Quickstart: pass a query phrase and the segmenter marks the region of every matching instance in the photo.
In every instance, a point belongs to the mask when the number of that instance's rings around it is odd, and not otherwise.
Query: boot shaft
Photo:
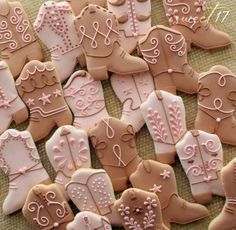
[[[138,155],[136,147],[135,138],[135,133],[132,126],[125,123],[115,118],[108,118],[102,120],[98,123],[96,127],[90,130],[89,134],[92,144],[95,149],[96,153],[100,160],[103,166],[110,166],[124,168]]]
[[[106,57],[112,54],[114,46],[114,43],[119,43],[118,40],[119,34],[118,27],[118,23],[113,13],[99,6],[93,5],[89,5],[88,7],[84,8],[80,15],[76,17],[75,24],[78,36],[80,41],[79,42],[82,46],[84,50],[85,56],[98,57]]]
[[[153,192],[158,196],[162,209],[163,209],[168,206],[170,199],[173,195],[178,193],[177,191],[177,187],[175,175],[174,171],[172,167],[166,164],[163,164],[156,161],[150,160],[145,160],[141,162],[137,168],[136,172],[135,172],[130,176],[130,180],[133,187],[141,189],[146,191]]]
[[[185,40],[184,36],[179,32],[164,26],[155,26],[150,29],[145,37],[139,41],[139,48],[144,59],[148,64],[153,76],[155,77],[164,72],[168,72],[170,74],[177,72],[178,73],[185,73],[185,67],[187,64],[187,52]]]
[[[223,119],[228,117],[233,116],[233,112],[235,111],[235,95],[234,90],[236,86],[236,77],[230,70],[225,67],[221,66],[214,66],[207,72],[202,74],[199,79],[198,86],[199,84],[198,91],[198,103],[199,109],[203,110],[212,117],[217,119],[218,118]]]
[[[48,48],[52,52],[58,50],[61,54],[65,54],[79,47],[79,41],[76,32],[74,24],[75,17],[70,6],[68,2],[62,2],[58,3],[51,1],[47,1],[41,5],[38,15],[34,23],[35,30],[40,38],[43,42]],[[48,34],[51,34],[49,39]]]
[[[187,131],[186,127],[185,110],[183,102],[181,97],[174,95],[164,91],[155,91],[150,94],[148,98],[141,106],[141,111],[150,133],[155,143],[162,143],[171,145],[175,145],[184,135]]]
[[[63,111],[68,110],[68,107],[64,99],[61,85],[60,81],[57,76],[55,69],[51,62],[47,62],[43,63],[38,61],[32,61],[26,65],[23,70],[19,78],[17,79],[16,84],[17,89],[20,96],[27,105],[30,110],[31,114],[35,113],[42,117],[46,117],[51,116]]]
[[[62,171],[63,174],[67,177],[71,177],[75,171],[79,169],[84,167],[89,169],[91,166],[90,150],[89,148],[88,137],[85,131],[81,129],[76,128],[72,126],[64,126],[59,128],[58,128],[51,138],[46,142],[46,151],[50,161],[52,165],[56,172]]]
[[[140,1],[138,0],[121,0],[123,1],[115,0],[109,0],[107,1],[108,5],[108,9],[112,12],[114,13],[117,18],[119,25],[120,31],[124,31],[125,35],[126,38],[132,37],[145,36],[148,31],[151,27],[151,1],[149,0]]]
[[[223,166],[223,151],[221,143],[219,137],[216,135],[207,133],[203,131],[197,130],[193,130],[188,132],[187,132],[183,138],[176,146],[177,153],[186,174],[190,181],[191,185],[202,183],[209,183],[212,181],[218,180],[221,181],[220,174],[220,172]]]
[[[10,52],[14,52],[36,41],[30,23],[26,14],[20,2],[16,1],[14,2],[10,2],[6,0],[1,0],[0,3],[0,20],[2,24],[2,30],[0,33],[1,36],[0,49],[2,51],[6,49]]]
[[[105,171],[101,169],[81,169],[74,173],[70,182],[66,185],[66,189],[68,194],[71,199],[75,204],[80,211],[91,211],[104,216],[112,213],[112,207],[115,201],[115,197],[114,192],[111,181],[109,177]]]
[[[119,213],[123,224],[124,229],[150,229],[155,230],[164,228],[163,226],[162,215],[159,201],[158,197],[154,193],[146,192],[142,190],[132,188],[123,192],[121,198],[115,203],[115,207]]]

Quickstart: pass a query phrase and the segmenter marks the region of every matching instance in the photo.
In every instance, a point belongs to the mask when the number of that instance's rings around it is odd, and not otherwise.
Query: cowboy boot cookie
[[[112,227],[108,219],[95,213],[90,212],[86,211],[84,211],[77,214],[72,222],[68,224],[66,229],[68,230],[72,230],[76,229],[85,230],[91,229],[98,230],[112,230]]]
[[[161,230],[169,230],[164,224],[162,218],[161,208],[159,200],[156,194],[138,189],[134,188],[130,188],[123,192],[120,199],[116,201],[115,206],[116,209],[119,214],[123,224],[124,230],[135,229],[140,229]]]
[[[92,77],[97,80],[104,80],[108,78],[108,71],[121,75],[125,75],[148,71],[148,65],[140,58],[129,55],[121,46],[119,40],[119,34],[118,23],[116,19],[114,14],[107,10],[99,6],[93,5],[89,5],[88,7],[84,8],[80,15],[76,17],[75,24],[77,32],[79,39],[79,43],[82,47],[86,57],[87,68]]]
[[[193,130],[186,133],[182,140],[179,141],[176,145],[176,150],[179,158],[191,185],[191,189],[193,197],[198,203],[205,204],[212,202],[212,195],[224,196],[224,194],[221,183],[221,178],[220,173],[223,166],[223,151],[222,146],[220,140],[217,135],[207,133],[203,131],[197,130]]]
[[[45,143],[46,152],[50,161],[50,162],[57,174],[54,182],[60,189],[65,197],[68,198],[67,192],[65,190],[65,186],[70,180],[74,172],[79,169],[84,167],[89,169],[91,166],[91,162],[90,151],[87,134],[84,130],[76,128],[72,126],[67,126],[59,127],[54,133],[50,139]]]
[[[30,121],[27,130],[30,131],[33,137],[34,141],[38,141],[42,139],[48,135],[54,126],[58,126],[69,125],[72,123],[72,115],[64,99],[61,84],[56,72],[55,68],[51,62],[47,62],[43,63],[38,61],[30,61],[24,68],[19,78],[17,79],[16,84],[17,89],[20,96],[27,105],[30,111]]]
[[[113,89],[115,93],[122,103],[123,105],[121,121],[131,124],[136,132],[137,132],[142,128],[145,123],[142,115],[140,110],[140,106],[148,97],[150,93],[154,91],[154,85],[152,76],[149,71],[148,72],[140,73],[127,76],[118,75],[114,74],[111,77],[111,84]]]
[[[126,189],[128,185],[129,177],[136,169],[138,165],[141,160],[137,152],[135,140],[135,133],[132,126],[121,121],[115,118],[110,117],[106,119],[101,120],[95,127],[89,131],[89,136],[93,146],[95,149],[96,154],[100,161],[102,165],[110,177],[115,191],[122,191]]]
[[[23,131],[21,132],[13,129],[9,129],[0,136],[0,167],[3,171],[9,178],[9,190],[8,194],[3,203],[3,213],[6,215],[12,214],[22,208],[25,202],[27,195],[31,188],[37,184],[42,183],[48,184],[52,182],[51,181],[47,173],[43,167],[41,163],[37,149],[29,132],[27,131]]]
[[[13,120],[14,120],[16,124],[20,124],[28,118],[28,111],[25,105],[18,95],[15,85],[15,82],[7,64],[3,61],[0,61],[0,76],[1,74],[0,81],[0,113],[1,117],[0,130],[0,134],[4,132],[10,125]]]
[[[88,72],[81,70],[76,72],[71,76],[66,85],[63,87],[65,99],[72,111],[74,115],[74,120],[73,125],[80,128],[84,129],[87,131],[92,128],[103,118],[109,117],[106,107],[104,97],[102,85],[100,81],[94,80]]]
[[[204,206],[197,204],[190,203],[179,197],[177,189],[175,174],[173,169],[170,165],[160,163],[152,160],[143,160],[139,165],[136,171],[130,176],[130,180],[133,187],[141,189],[147,191],[155,193],[158,197],[160,202],[164,224],[168,227],[170,227],[170,223],[185,224],[201,219],[205,217],[209,216],[209,212]]]
[[[53,229],[61,230],[65,230],[68,223],[72,221],[74,217],[73,213],[69,205],[62,194],[58,188],[54,183],[49,185],[37,185],[32,188],[28,195],[24,206],[22,210],[24,217],[32,224],[38,229],[46,230]]]
[[[175,162],[176,151],[175,146],[183,137],[187,131],[186,126],[185,114],[185,110],[183,102],[181,97],[172,94],[164,91],[153,91],[149,96],[147,100],[142,104],[140,108],[147,126],[152,137],[154,142],[155,152],[156,156],[156,160],[164,163],[171,164]]]
[[[225,205],[223,209],[219,215],[211,222],[208,229],[211,230],[219,230],[217,229],[224,230],[231,230],[236,229],[236,158],[234,158],[231,162],[222,169],[221,174],[223,188],[225,192],[226,200]]]
[[[39,10],[39,12],[34,24],[35,30],[41,40],[49,50],[51,54],[51,58],[52,62],[56,69],[58,76],[62,82],[70,76],[78,62],[83,68],[85,65],[85,58],[79,43],[74,24],[75,17],[70,6],[68,2],[63,2],[57,3],[53,1],[47,1],[42,4]]]
[[[230,70],[223,66],[214,66],[207,72],[201,74],[198,85],[198,111],[197,116],[195,122],[195,129],[205,131],[209,133],[217,134],[223,143],[232,145],[236,145],[236,124],[234,115],[236,102],[236,77]]]
[[[118,213],[114,207],[115,197],[114,192],[111,181],[109,177],[106,172],[102,169],[91,169],[81,168],[74,173],[72,177],[70,182],[66,186],[66,190],[70,198],[76,206],[80,211],[89,211],[107,217],[112,225],[118,226],[122,226]]]
[[[185,39],[183,35],[177,31],[171,29],[164,26],[155,26],[150,29],[145,37],[139,41],[139,49],[144,59],[147,63],[154,78],[156,89],[163,90],[176,94],[176,90],[187,93],[192,94],[197,92],[197,84],[199,75],[192,68],[187,61],[187,49]]]
[[[27,16],[20,1],[16,1],[0,0],[0,20],[1,24],[0,39],[0,59],[6,62],[8,65],[12,74],[15,78],[19,75],[24,66],[28,61],[35,60],[43,60],[42,52],[41,48],[34,35],[31,25]]]
[[[151,1],[149,0],[107,0],[108,9],[115,15],[118,21],[119,25],[119,32],[121,39],[121,45],[127,52],[131,53],[137,48],[138,42],[141,38],[145,36],[148,31],[151,27]]]
[[[209,22],[205,15],[206,7],[206,0],[163,0],[163,4],[165,9],[166,15],[172,28],[182,33],[186,40],[189,52],[191,49],[191,43],[203,49],[213,49],[227,46],[231,43],[231,39],[229,35],[225,33],[214,28]]]

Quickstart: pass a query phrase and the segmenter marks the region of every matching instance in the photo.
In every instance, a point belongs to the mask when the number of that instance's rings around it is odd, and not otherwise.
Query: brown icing
[[[177,30],[183,34],[186,40],[189,52],[191,49],[191,43],[203,49],[211,49],[223,47],[229,45],[231,42],[229,35],[223,32],[216,29],[210,24],[209,24],[208,20],[205,15],[206,7],[206,0],[163,0],[163,4],[166,12],[166,17],[167,17],[172,28]],[[204,39],[207,37],[209,39]]]
[[[102,119],[96,126],[96,127],[90,130],[89,134],[92,144],[101,163],[108,174],[111,178],[113,185],[115,191],[119,191],[124,190],[127,186],[127,182],[130,175],[135,171],[137,166],[141,159],[138,155],[135,142],[135,133],[132,126],[125,123],[115,118],[110,118]]]
[[[141,189],[146,191],[153,192],[158,196],[162,210],[163,220],[166,226],[170,228],[170,223],[186,224],[200,219],[205,217],[209,215],[207,209],[203,206],[196,204],[190,203],[186,201],[179,197],[177,190],[176,180],[174,171],[172,167],[166,164],[164,164],[151,160],[143,160],[139,165],[136,171],[130,176],[130,180],[133,187]]]
[[[153,193],[134,188],[130,188],[123,192],[121,198],[115,202],[115,207],[119,214],[123,224],[124,229],[128,230],[131,229],[139,229],[162,230],[168,230],[163,223],[160,203],[158,197]]]
[[[24,68],[20,76],[16,82],[16,86],[19,94],[28,107],[30,111],[30,123],[28,129],[31,133],[35,142],[47,136],[51,130],[55,125],[59,126],[68,125],[72,123],[72,115],[63,97],[63,93],[61,85],[56,73],[55,69],[51,62],[44,63],[37,61],[30,61]]]
[[[74,216],[72,211],[69,205],[62,194],[58,188],[54,183],[50,185],[37,185],[31,189],[29,193],[24,206],[22,210],[23,214],[27,220],[33,224],[38,229],[51,229],[55,228],[59,230],[64,230],[69,222],[73,220]]]
[[[155,26],[150,29],[145,37],[139,41],[139,48],[142,55],[144,59],[147,63],[154,78],[156,89],[168,91],[175,94],[177,90],[187,93],[193,94],[197,92],[197,87],[198,75],[187,62],[187,49],[185,39],[182,34],[177,31],[168,28],[164,26]]]
[[[146,63],[141,59],[130,55],[120,46],[119,39],[119,35],[118,22],[113,14],[109,11],[99,6],[94,5],[90,5],[84,8],[80,15],[75,19],[75,24],[80,42],[86,57],[87,68],[92,77],[97,80],[103,80],[108,78],[108,71],[110,71],[119,74],[128,74],[142,72],[147,71],[148,67]]]
[[[224,207],[220,214],[211,222],[209,226],[209,230],[216,230],[220,229],[225,230],[229,230],[236,229],[236,224],[235,220],[236,216],[236,187],[236,158],[235,157],[234,159],[222,169],[221,174],[223,188],[225,192],[226,198],[226,202]]]
[[[35,38],[30,23],[26,14],[20,2],[16,1],[14,2],[10,2],[6,0],[0,0],[0,26],[1,30],[0,35],[1,35],[0,44],[0,49],[1,53],[0,55],[1,59],[6,61],[9,66],[14,77],[18,76],[23,67],[28,60],[42,60],[42,55],[41,48]]]
[[[195,122],[195,129],[202,130],[211,133],[217,134],[222,142],[227,144],[236,145],[236,135],[233,135],[236,131],[234,114],[235,108],[235,101],[236,77],[230,70],[223,66],[214,66],[207,72],[202,74],[199,80],[198,85],[198,111],[197,116]]]

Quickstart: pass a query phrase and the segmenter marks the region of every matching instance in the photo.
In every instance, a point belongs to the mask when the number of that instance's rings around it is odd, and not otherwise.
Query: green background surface
[[[227,66],[236,74],[236,52],[235,48],[236,40],[236,0],[223,0],[219,1],[215,0],[207,0],[207,15],[209,15],[212,9],[219,3],[219,6],[215,13],[209,21],[218,28],[230,34],[233,39],[233,44],[229,47],[220,50],[206,51],[197,48],[193,48],[192,52],[189,55],[189,63],[196,71],[201,72],[206,71],[214,65],[219,64]],[[172,230],[197,230],[199,229],[204,230],[208,228],[209,223],[221,210],[224,204],[224,199],[219,197],[214,197],[213,202],[206,207],[210,210],[211,217],[186,225],[172,225]],[[20,211],[10,216],[4,216],[0,208],[0,230],[22,230],[35,229],[27,223]],[[154,159],[154,149],[152,140],[145,126],[137,135],[137,145],[139,153],[143,159]],[[121,104],[115,95],[111,87],[109,80],[103,82],[103,85],[105,93],[106,104],[110,115],[119,118],[121,114]],[[173,166],[175,170],[177,179],[179,194],[188,201],[193,201],[191,195],[189,183],[178,159]],[[188,129],[192,129],[193,127],[197,106],[196,99],[196,95],[191,96],[184,94],[180,94],[183,98],[185,104],[187,116],[187,125]],[[152,24],[154,25],[159,24],[168,25],[164,12],[161,0],[152,0]],[[30,19],[31,23],[33,23],[36,17],[39,8],[43,1],[37,0],[21,0],[22,3]],[[49,137],[44,140],[36,144],[43,164],[52,179],[55,177],[55,173],[45,153],[45,142]],[[1,170],[0,175],[0,204],[1,206],[8,192],[8,179]],[[232,158],[236,156],[236,148],[234,147],[224,145],[224,163],[227,164]],[[229,15],[223,23],[220,20],[216,23],[217,14],[221,11],[230,11]],[[93,151],[91,151],[93,168],[100,168],[100,165]],[[10,128],[15,128],[23,130],[27,127],[27,122],[17,127],[13,124]],[[49,54],[45,47],[43,47],[44,51],[45,60],[49,60]],[[74,212],[77,212],[76,208],[72,205]]]

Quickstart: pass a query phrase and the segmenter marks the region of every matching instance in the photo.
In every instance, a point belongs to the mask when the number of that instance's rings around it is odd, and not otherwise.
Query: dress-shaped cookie
[[[68,197],[65,190],[65,186],[70,180],[74,172],[82,167],[89,168],[91,167],[91,161],[90,152],[87,133],[84,130],[76,128],[72,126],[65,126],[58,128],[51,138],[47,141],[45,146],[48,157],[50,162],[57,174],[54,183],[58,185],[62,192],[65,197]]]
[[[148,64],[151,72],[154,78],[156,89],[163,90],[176,94],[176,90],[187,93],[192,94],[197,92],[197,84],[199,75],[192,68],[188,63],[187,58],[187,51],[186,42],[184,36],[179,32],[171,29],[164,26],[155,26],[150,29],[145,37],[139,41],[139,49],[144,59]]]
[[[74,22],[75,17],[70,6],[68,2],[63,2],[57,3],[53,1],[48,1],[43,3],[39,10],[38,15],[34,23],[34,27],[36,32],[41,40],[49,50],[51,54],[51,58],[52,62],[56,69],[58,76],[62,82],[70,76],[78,62],[83,68],[85,65],[85,58],[81,48],[79,44],[79,40],[76,33]]]
[[[92,77],[97,80],[104,80],[108,78],[108,71],[118,74],[124,75],[131,74],[148,71],[148,65],[140,58],[133,56],[129,55],[121,46],[119,40],[119,32],[118,23],[113,13],[99,6],[94,5],[90,5],[86,7],[76,19],[75,24],[80,43],[82,47],[86,57],[87,68]]]
[[[223,151],[222,146],[220,140],[217,135],[207,133],[203,131],[193,130],[186,133],[182,140],[179,141],[176,145],[176,150],[179,158],[191,185],[191,189],[193,197],[198,203],[206,204],[212,201],[212,195],[224,196],[224,194],[221,183],[221,179],[220,172],[223,166]]]
[[[143,36],[145,36],[148,31],[151,27],[151,1],[149,0],[107,0],[108,9],[113,12],[117,19],[119,24],[119,32],[121,39],[121,45],[126,51],[130,53],[136,49],[139,41]]]
[[[161,210],[161,206],[158,198],[156,194],[148,192],[134,188],[132,188],[123,192],[121,198],[115,202],[115,207],[119,213],[121,219],[125,230],[135,229],[139,230],[143,229],[156,230],[169,230],[163,223]]]
[[[207,72],[202,74],[199,80],[198,95],[198,111],[197,116],[195,122],[195,129],[205,131],[209,133],[213,133],[218,135],[221,141],[226,144],[236,145],[236,121],[234,115],[236,103],[236,77],[230,70],[223,66],[214,66]]]
[[[31,188],[37,184],[42,183],[52,183],[40,160],[38,152],[31,136],[28,131],[23,131],[21,132],[13,129],[9,129],[3,133],[0,137],[0,167],[3,171],[9,178],[9,191],[7,196],[3,203],[3,213],[6,215],[11,214],[17,211],[22,208],[25,202],[27,195]]]
[[[91,169],[81,168],[74,173],[70,182],[66,185],[66,189],[69,196],[76,206],[80,211],[88,211],[93,212],[102,216],[106,216],[109,220],[112,225],[118,226],[122,226],[120,220],[119,216],[117,212],[114,207],[115,197],[114,192],[111,181],[109,177],[106,172],[102,169]]]
[[[90,4],[93,4],[98,5],[102,7],[105,7],[106,3],[106,0],[54,0],[57,2],[66,2],[64,1],[68,2],[73,10],[73,11],[76,16],[80,14],[83,9]]]
[[[108,219],[95,213],[90,212],[86,211],[84,211],[77,214],[72,222],[67,225],[66,230],[77,230],[75,229],[84,230],[112,230],[112,228]]]
[[[1,119],[0,128],[0,134],[4,132],[10,125],[13,120],[14,120],[16,124],[20,124],[28,118],[28,111],[25,105],[18,95],[15,85],[15,82],[11,73],[7,65],[4,61],[0,61],[0,115]]]
[[[122,191],[126,189],[128,185],[129,177],[136,169],[138,165],[141,160],[137,152],[135,140],[135,133],[133,127],[129,124],[127,124],[115,118],[108,118],[100,121],[96,126],[96,127],[90,130],[89,134],[92,144],[95,149],[96,153],[102,165],[110,177],[115,191]]]
[[[193,222],[205,217],[209,216],[209,212],[204,206],[197,204],[190,203],[179,197],[177,189],[175,174],[173,169],[170,165],[160,163],[152,160],[145,160],[140,163],[135,173],[131,174],[130,180],[133,187],[141,189],[146,191],[153,192],[158,196],[160,202],[164,224],[168,227],[170,227],[170,223],[185,224]]]
[[[87,130],[94,127],[100,120],[104,118],[109,117],[106,107],[104,97],[102,85],[100,81],[94,80],[88,72],[81,70],[74,73],[70,78],[65,86],[63,87],[65,99],[72,111],[74,115],[74,120],[73,125],[80,128]]]
[[[16,82],[16,86],[19,94],[28,107],[30,111],[30,121],[27,130],[31,132],[34,142],[42,139],[48,135],[54,126],[58,126],[69,125],[72,123],[72,115],[64,99],[61,84],[54,67],[52,63],[50,62],[43,63],[38,61],[30,61],[24,68],[20,76]]]
[[[145,123],[142,115],[140,110],[140,106],[148,97],[150,93],[154,91],[154,87],[153,78],[149,71],[147,72],[130,75],[119,75],[113,74],[111,77],[111,84],[113,89],[115,93],[122,103],[123,105],[121,121],[131,124],[136,132],[137,132],[142,128]]]
[[[206,0],[162,0],[166,13],[166,15],[172,28],[181,32],[184,36],[186,40],[188,47],[188,51],[192,50],[191,49],[191,43],[203,49],[211,49],[223,47],[229,45],[231,42],[229,35],[223,32],[216,29],[208,22],[208,18],[205,16],[206,6]]]
[[[19,75],[24,66],[27,61],[34,60],[42,60],[43,59],[41,48],[39,44],[34,36],[29,20],[20,2],[16,1],[11,2],[7,0],[0,0],[0,20],[1,24],[0,39],[0,59],[6,61],[10,69],[13,76],[16,77]]]
[[[236,158],[234,158],[231,162],[222,169],[221,174],[223,188],[225,192],[226,198],[225,206],[224,207],[220,214],[211,222],[208,229],[211,230],[231,230],[236,229]]]
[[[155,91],[150,94],[147,100],[142,104],[140,108],[147,126],[152,137],[154,142],[155,152],[157,161],[164,163],[171,164],[175,162],[176,151],[175,146],[178,141],[184,136],[187,131],[186,126],[185,114],[185,110],[183,102],[181,97],[172,94],[164,91]]]
[[[54,183],[49,185],[37,185],[32,188],[28,195],[24,206],[22,210],[24,217],[32,224],[38,229],[46,230],[53,229],[61,230],[65,230],[68,223],[72,221],[74,217],[73,213],[69,205],[62,194],[58,188]]]

